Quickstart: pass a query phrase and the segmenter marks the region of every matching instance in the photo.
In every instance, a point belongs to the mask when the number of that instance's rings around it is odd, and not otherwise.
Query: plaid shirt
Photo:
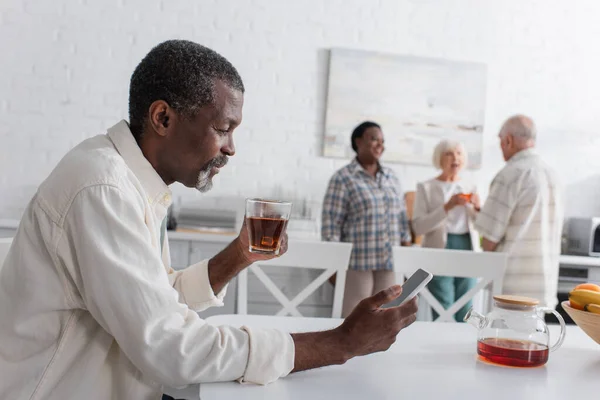
[[[350,164],[337,171],[331,179],[323,202],[322,219],[322,240],[327,241],[352,242],[353,246],[349,268],[353,270],[393,270],[392,246],[411,239],[403,194],[399,180],[392,170],[381,166],[375,178],[368,174],[355,158]]]

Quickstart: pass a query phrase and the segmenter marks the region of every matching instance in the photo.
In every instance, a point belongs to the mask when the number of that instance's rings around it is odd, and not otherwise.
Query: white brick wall
[[[329,176],[346,161],[321,158],[328,48],[341,47],[488,63],[489,76],[483,169],[472,175],[484,192],[492,176],[502,163],[495,133],[504,118],[519,111],[533,115],[540,128],[540,148],[548,160],[556,165],[570,189],[568,214],[600,214],[600,180],[599,127],[600,51],[596,50],[600,32],[600,1],[528,0],[327,0],[218,0],[208,1],[104,0],[3,0],[0,4],[0,138],[0,218],[18,218],[39,183],[67,150],[84,138],[97,134],[127,115],[128,81],[134,66],[153,45],[168,38],[188,38],[220,51],[239,68],[247,88],[244,122],[235,133],[238,153],[216,179],[215,189],[207,196],[238,196],[273,195],[275,190],[320,202]],[[435,172],[430,168],[394,165],[408,189]],[[190,190],[175,186],[174,191],[187,199],[201,196]]]

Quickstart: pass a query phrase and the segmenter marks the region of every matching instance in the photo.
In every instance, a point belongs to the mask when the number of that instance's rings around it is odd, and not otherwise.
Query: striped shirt
[[[322,219],[322,240],[327,241],[352,242],[353,246],[349,268],[353,270],[393,270],[392,245],[398,245],[403,241],[410,241],[410,234],[403,194],[399,180],[393,170],[381,166],[375,177],[367,173],[355,158],[350,164],[337,171],[331,179],[323,202]]]
[[[549,307],[555,308],[557,301],[557,292],[559,265],[560,244],[563,220],[563,195],[556,175],[540,158],[533,150],[529,149],[515,154],[497,175],[491,184],[489,196],[476,221],[476,228],[483,237],[498,244],[496,251],[508,253],[509,259],[504,281],[503,293],[532,297]]]

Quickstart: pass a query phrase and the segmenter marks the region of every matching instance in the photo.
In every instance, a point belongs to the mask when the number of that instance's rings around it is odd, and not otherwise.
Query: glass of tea
[[[249,251],[253,253],[278,255],[280,251],[281,239],[284,234],[290,215],[292,206],[291,202],[258,199],[246,199],[246,222],[249,240]]]
[[[470,202],[471,201],[472,193],[460,193],[459,196],[468,202]]]
[[[537,307],[539,301],[528,297],[505,295],[496,295],[494,299],[494,307],[490,313],[484,316],[471,309],[463,319],[479,329],[477,352],[480,358],[488,362],[515,367],[534,367],[543,365],[548,361],[549,353],[559,348],[564,340],[565,332],[565,323],[561,315],[554,309],[542,307]],[[554,344],[550,345],[550,334],[546,322],[542,316],[547,313],[554,313],[561,326],[561,332]]]

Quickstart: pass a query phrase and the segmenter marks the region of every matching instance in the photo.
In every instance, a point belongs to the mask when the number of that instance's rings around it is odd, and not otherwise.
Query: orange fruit
[[[591,283],[586,283],[578,285],[572,290],[577,290],[581,289],[595,291],[600,292],[600,285],[595,284]]]
[[[582,304],[577,302],[570,298],[569,297],[570,306],[575,309],[583,311],[585,310],[585,304]]]

